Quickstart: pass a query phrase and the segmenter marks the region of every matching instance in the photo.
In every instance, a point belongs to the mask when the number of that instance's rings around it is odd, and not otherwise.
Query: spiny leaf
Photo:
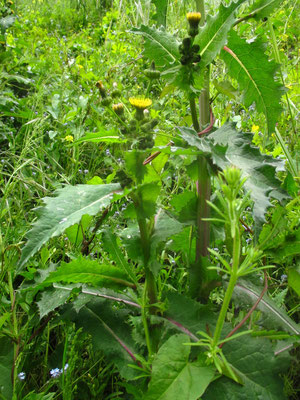
[[[252,139],[253,135],[251,133],[239,132],[235,129],[235,125],[231,123],[226,123],[219,129],[208,136],[217,144],[227,147],[225,158],[214,158],[214,162],[221,168],[224,169],[228,166],[233,165],[241,169],[243,177],[248,177],[244,185],[246,190],[250,192],[250,196],[254,203],[253,208],[253,216],[259,226],[265,219],[265,214],[268,208],[271,204],[270,199],[273,198],[281,201],[289,196],[281,188],[281,182],[276,177],[276,170],[284,170],[284,165],[282,160],[272,158],[271,156],[261,154],[258,148],[252,146]]]
[[[281,160],[272,158],[271,156],[261,154],[258,148],[252,146],[252,139],[253,135],[250,133],[238,132],[235,128],[235,124],[231,123],[226,123],[219,129],[213,132],[205,138],[199,138],[194,130],[186,127],[179,127],[180,135],[189,145],[195,147],[207,155],[211,156],[212,160],[219,168],[224,169],[228,166],[234,165],[242,170],[242,177],[248,177],[244,185],[247,191],[250,191],[251,198],[254,202],[253,211],[253,215],[259,226],[264,220],[267,209],[271,204],[270,199],[274,198],[280,201],[289,196],[281,189],[281,183],[276,177],[276,170],[284,170],[284,164]]]
[[[274,346],[268,339],[262,338],[255,338],[247,336],[242,336],[225,344],[223,350],[225,356],[227,360],[235,369],[244,382],[244,385],[238,385],[231,380],[225,377],[216,380],[210,385],[202,398],[204,400],[214,400],[218,399],[231,400],[282,400],[286,399],[283,390],[284,385],[279,373],[284,373],[288,369],[290,358],[287,353],[274,357]]]
[[[223,47],[227,40],[227,35],[233,25],[235,21],[235,13],[238,8],[245,0],[239,0],[236,2],[232,1],[232,3],[227,7],[221,2],[218,13],[213,17],[208,14],[206,23],[202,29],[201,28],[199,34],[196,38],[195,43],[199,44],[200,48],[201,61],[200,64],[203,68],[204,67],[211,63],[219,53]]]
[[[159,29],[151,28],[143,25],[139,28],[133,28],[131,32],[138,34],[143,36],[145,41],[143,55],[151,61],[154,61],[157,68],[169,68],[173,65],[179,62],[180,55],[178,47],[179,47],[179,43],[176,38],[168,33],[163,29]]]
[[[221,56],[227,65],[229,74],[237,81],[243,94],[243,102],[248,108],[254,101],[258,111],[264,113],[267,121],[268,129],[269,134],[273,132],[282,110],[280,103],[281,96],[284,92],[284,88],[280,83],[276,82],[276,78],[275,73],[278,67],[274,61],[269,61],[267,56],[264,52],[265,50],[264,45],[260,41],[256,41],[249,43],[242,39],[232,30],[229,35],[228,44],[221,53]]]
[[[198,331],[206,331],[207,325],[212,331],[216,321],[216,316],[213,312],[212,307],[208,305],[204,305],[178,293],[168,293],[167,298],[167,303],[169,307],[164,315],[167,319],[175,321],[187,329],[193,334],[196,335]],[[172,329],[175,327],[172,325]]]
[[[119,268],[108,264],[100,264],[95,260],[91,260],[81,256],[69,263],[62,263],[60,267],[55,271],[51,272],[43,283],[43,284],[47,284],[55,282],[78,283],[88,283],[93,285],[114,288],[118,288],[126,286],[134,286],[133,284],[127,281],[127,274]]]
[[[108,360],[114,362],[123,378],[130,380],[137,376],[136,371],[127,365],[133,363],[133,359],[120,343],[123,343],[131,353],[138,354],[137,350],[131,336],[131,331],[128,324],[125,323],[129,315],[129,311],[125,309],[120,309],[112,308],[107,300],[93,297],[88,303],[81,307],[78,313],[73,310],[66,313],[63,317],[74,321],[78,327],[82,327],[87,332],[91,335],[94,347],[102,351],[108,358]],[[90,296],[81,294],[79,297],[85,297],[89,298]]]
[[[26,236],[28,241],[22,251],[22,255],[19,264],[19,269],[52,237],[60,235],[67,228],[79,222],[82,216],[86,214],[93,215],[97,214],[102,209],[108,206],[112,200],[114,191],[120,190],[120,184],[109,184],[107,185],[86,185],[68,186],[58,190],[54,194],[58,197],[47,197],[43,199],[45,206],[37,208],[38,219],[33,225],[33,227]]]
[[[250,13],[253,14],[253,18],[258,19],[262,19],[269,16],[283,1],[284,0],[259,0],[254,3],[250,9]]]
[[[174,234],[179,233],[185,226],[179,222],[174,218],[170,217],[167,213],[160,209],[155,217],[155,223],[151,238],[151,251],[150,268],[156,276],[158,269],[162,266],[156,262],[156,255],[157,249],[160,244],[164,242]]]
[[[105,250],[109,253],[110,258],[114,260],[116,263],[116,265],[121,267],[126,273],[128,277],[130,277],[131,281],[137,284],[137,279],[135,275],[131,265],[129,263],[125,258],[117,242],[116,236],[109,230],[106,230],[104,234],[102,239]]]
[[[166,212],[160,209],[155,217],[155,223],[153,232],[151,238],[151,250],[153,253],[156,249],[159,243],[165,242],[169,237],[180,232],[185,226],[179,222],[174,218],[170,217]]]
[[[263,316],[260,322],[263,326],[269,329],[282,329],[287,332],[298,335],[300,333],[300,329],[298,325],[280,308],[265,294],[261,301],[259,303],[257,309],[262,312]],[[233,297],[236,304],[240,304],[249,306],[255,303],[259,297],[261,293],[261,288],[258,288],[254,285],[248,281],[244,280],[240,280],[235,287]]]
[[[128,223],[128,227],[122,230],[120,234],[120,238],[122,239],[122,243],[127,253],[129,258],[133,261],[138,263],[142,263],[144,259],[141,242],[138,224],[137,223],[133,224],[132,223]]]
[[[169,338],[167,342],[162,345],[155,358],[152,365],[152,375],[148,391],[143,400],[196,400],[202,395],[214,376],[214,368],[203,364],[199,361],[191,362],[189,360],[190,347],[182,344],[189,342],[189,337],[180,333]]]
[[[50,288],[49,290],[45,290],[42,294],[40,299],[37,303],[39,309],[40,317],[41,318],[48,314],[52,311],[61,306],[64,305],[70,296],[72,290],[70,287],[70,291],[67,291],[63,289],[58,289]]]

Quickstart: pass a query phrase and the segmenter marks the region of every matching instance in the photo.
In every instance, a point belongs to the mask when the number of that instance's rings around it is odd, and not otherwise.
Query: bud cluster
[[[189,23],[189,36],[183,39],[182,43],[179,47],[179,51],[182,56],[180,60],[182,65],[188,65],[195,64],[200,62],[201,58],[200,54],[198,54],[200,50],[200,46],[197,44],[193,44],[194,38],[199,32],[198,27],[201,18],[201,14],[197,12],[192,12],[187,14],[187,18]]]
[[[96,87],[100,90],[99,91],[101,98],[101,104],[104,106],[108,106],[112,103],[113,99],[118,98],[121,96],[121,92],[118,88],[118,86],[116,82],[114,82],[113,87],[114,88],[110,91],[107,90],[104,86],[102,81],[100,80],[96,83]]]

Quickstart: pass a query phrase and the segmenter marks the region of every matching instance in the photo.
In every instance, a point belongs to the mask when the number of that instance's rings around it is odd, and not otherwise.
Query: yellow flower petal
[[[187,20],[190,22],[195,23],[199,23],[199,22],[201,18],[201,13],[199,12],[190,12],[186,14]]]
[[[143,110],[152,105],[152,100],[150,99],[144,98],[129,98],[129,103],[137,109]]]
[[[74,140],[74,137],[71,135],[67,135],[64,139],[66,140],[64,141],[71,142],[71,144]]]
[[[259,131],[259,126],[255,125],[253,125],[251,129],[252,133],[258,133]]]

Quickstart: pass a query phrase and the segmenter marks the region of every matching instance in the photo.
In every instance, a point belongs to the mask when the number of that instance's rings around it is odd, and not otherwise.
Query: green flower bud
[[[189,63],[190,59],[190,57],[185,55],[183,55],[180,60],[181,64],[183,65],[187,65]]]
[[[114,89],[111,93],[111,95],[113,98],[120,97],[121,95],[121,91],[118,89]]]
[[[146,135],[141,137],[138,142],[138,149],[143,150],[151,148],[154,146],[154,141],[152,135]]]
[[[234,187],[238,186],[240,182],[241,176],[241,170],[233,166],[227,168],[223,171],[225,179],[227,182],[229,186]]]
[[[192,52],[194,53],[198,53],[200,49],[200,46],[198,44],[194,44],[191,49]]]
[[[154,80],[155,79],[159,79],[161,74],[160,71],[151,69],[146,69],[144,72],[146,76],[147,77],[152,80],[152,79]]]
[[[113,99],[109,96],[105,97],[101,100],[101,105],[105,106],[109,106],[111,104],[112,100]]]
[[[182,44],[185,51],[186,49],[186,51],[190,49],[191,45],[191,38],[189,37],[187,37],[183,39]]]

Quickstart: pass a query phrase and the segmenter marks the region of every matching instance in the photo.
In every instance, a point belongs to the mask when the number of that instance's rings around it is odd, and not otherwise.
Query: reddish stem
[[[208,133],[212,130],[215,120],[211,107],[210,110],[210,122],[208,126],[203,130],[200,132],[198,132],[198,136],[200,137],[202,135],[206,133]]]

